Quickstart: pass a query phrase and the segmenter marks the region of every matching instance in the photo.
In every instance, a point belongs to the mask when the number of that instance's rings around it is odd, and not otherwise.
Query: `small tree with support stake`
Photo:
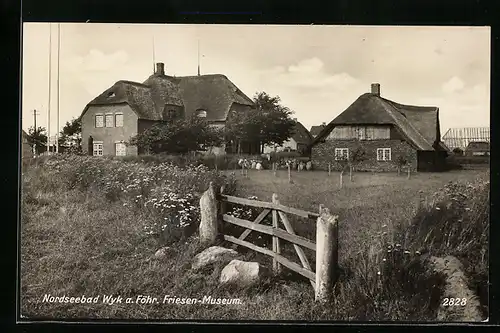
[[[352,173],[355,166],[360,164],[362,162],[367,159],[365,150],[362,146],[358,144],[357,147],[350,152],[348,158],[349,170],[349,174],[350,180],[352,183]]]
[[[337,154],[335,156],[335,162],[336,166],[340,169],[340,188],[344,187],[343,186],[343,174],[345,170],[349,165],[349,160],[345,155]]]

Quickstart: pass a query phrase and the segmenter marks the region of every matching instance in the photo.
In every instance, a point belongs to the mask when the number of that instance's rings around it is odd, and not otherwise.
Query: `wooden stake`
[[[342,170],[340,174],[340,188],[344,187],[343,186],[343,174],[344,170]]]
[[[280,245],[279,238],[275,236],[273,236],[272,241],[273,252],[279,254],[281,253],[280,249]],[[278,213],[276,210],[272,210],[272,214],[273,228],[279,229],[278,228]],[[279,274],[281,271],[281,265],[277,262],[275,258],[273,258],[273,269],[275,273],[275,274]],[[279,204],[278,197],[276,193],[273,193],[272,198],[272,202],[275,204]]]
[[[291,182],[291,167],[289,163],[288,165],[288,180],[290,184]]]
[[[410,179],[410,172],[411,174],[410,168],[410,164],[408,167],[407,179]]]
[[[331,174],[331,165],[332,164],[328,163],[328,176],[332,175]]]

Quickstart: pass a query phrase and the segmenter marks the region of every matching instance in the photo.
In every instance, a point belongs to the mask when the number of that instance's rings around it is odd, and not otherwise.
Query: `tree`
[[[349,165],[349,159],[344,155],[339,154],[335,154],[334,159],[336,165],[340,170],[340,188],[344,187],[343,186],[343,174],[345,170]]]
[[[81,145],[82,138],[81,135],[82,126],[81,128],[81,119],[75,118],[70,121],[67,121],[61,132],[60,131],[59,145],[64,146],[68,148],[69,152],[77,153],[81,153],[82,150]]]
[[[212,126],[202,118],[194,116],[185,119],[173,119],[169,121],[158,123],[135,136],[130,139],[129,144],[134,145],[146,152],[156,154],[164,152],[174,154],[183,154],[194,151],[205,150],[212,146],[218,146],[222,144],[222,132],[218,129]]]
[[[355,148],[350,151],[348,159],[350,181],[352,181],[352,172],[354,167],[362,162],[367,159],[366,152],[364,148],[358,142]]]
[[[398,175],[399,177],[402,168],[408,163],[408,162],[405,156],[403,155],[398,155],[395,161],[397,167]]]
[[[31,147],[35,147],[35,152],[36,154],[40,154],[46,150],[47,139],[46,130],[44,127],[39,127],[35,129],[33,126],[28,129],[28,134],[27,138],[28,142]]]
[[[230,114],[226,123],[225,132],[226,139],[231,141],[237,148],[237,154],[241,152],[241,142],[258,143],[260,146],[260,152],[262,152],[264,145],[280,145],[292,136],[296,122],[290,117],[293,113],[290,109],[280,104],[281,100],[279,96],[272,97],[263,91],[255,95],[253,99],[256,108],[248,111],[236,112]]]

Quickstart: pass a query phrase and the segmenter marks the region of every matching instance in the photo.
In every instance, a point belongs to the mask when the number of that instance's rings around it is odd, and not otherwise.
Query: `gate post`
[[[338,254],[338,216],[331,215],[328,209],[321,205],[320,206],[320,215],[317,220],[316,249],[316,281],[315,300],[321,302],[326,302],[332,299],[332,289],[337,276]]]
[[[209,187],[203,194],[200,199],[200,211],[201,219],[199,229],[200,243],[205,245],[209,245],[213,244],[216,240],[218,235],[218,207],[217,201],[216,194],[213,182],[209,182]]]

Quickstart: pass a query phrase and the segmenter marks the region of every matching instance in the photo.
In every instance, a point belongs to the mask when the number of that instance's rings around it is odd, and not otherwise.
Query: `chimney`
[[[380,84],[378,83],[372,83],[371,86],[371,93],[375,95],[380,96]]]
[[[158,62],[160,63],[156,63],[156,70],[155,74],[161,75],[165,75],[164,64],[165,63]]]
[[[322,122],[321,126],[322,124],[322,126],[326,126],[326,122]]]

